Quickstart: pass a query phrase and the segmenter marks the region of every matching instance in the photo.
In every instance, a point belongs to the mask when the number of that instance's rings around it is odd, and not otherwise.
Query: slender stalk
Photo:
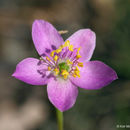
[[[56,108],[57,121],[58,125],[58,130],[63,130],[63,112],[60,111]]]

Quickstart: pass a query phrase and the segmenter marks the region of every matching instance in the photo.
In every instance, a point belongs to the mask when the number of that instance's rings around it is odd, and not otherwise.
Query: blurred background
[[[101,90],[87,90],[79,89],[79,95],[76,103],[74,107],[64,113],[65,130],[116,130],[118,125],[130,125],[130,0],[0,0],[0,130],[57,130],[56,117],[54,108],[48,99],[46,91],[46,86],[32,86],[22,82],[12,77],[11,76],[15,69],[17,63],[28,57],[39,57],[34,47],[31,35],[31,28],[32,24],[35,19],[43,19],[50,22],[59,30],[67,30],[70,32],[62,36],[65,39],[79,29],[84,28],[90,28],[96,32],[97,40],[96,48],[92,60],[101,60],[113,68],[117,73],[120,78]]]

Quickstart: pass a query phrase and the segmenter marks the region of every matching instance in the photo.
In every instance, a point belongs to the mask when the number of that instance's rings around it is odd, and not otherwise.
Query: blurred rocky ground
[[[15,69],[16,64],[23,59],[27,57],[39,57],[34,47],[31,36],[31,30],[32,22],[36,19],[43,19],[50,22],[59,30],[69,30],[68,34],[63,35],[64,39],[76,31],[81,28],[90,28],[97,33],[97,45],[92,60],[101,60],[115,69],[119,77],[119,79],[108,86],[100,90],[91,91],[79,89],[79,95],[76,103],[74,107],[65,113],[65,129],[68,130],[116,130],[116,125],[130,125],[130,93],[129,95],[130,87],[130,47],[129,43],[130,39],[130,0],[0,0],[0,130],[57,130],[56,122],[55,111],[52,105],[49,103],[46,92],[46,86],[33,86],[26,84],[11,77],[11,75]]]

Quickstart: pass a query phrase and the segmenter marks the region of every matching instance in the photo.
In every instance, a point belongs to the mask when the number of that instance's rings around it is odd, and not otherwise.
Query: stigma
[[[55,50],[54,50],[47,55],[48,56],[42,57],[41,56],[40,60],[42,64],[46,64],[47,66],[47,71],[48,71],[52,74],[57,77],[62,78],[65,80],[69,78],[71,76],[80,78],[80,72],[79,67],[83,67],[83,63],[81,62],[79,62],[80,57],[81,59],[80,50],[82,48],[74,48],[74,46],[69,43],[71,42],[67,40],[65,43]]]

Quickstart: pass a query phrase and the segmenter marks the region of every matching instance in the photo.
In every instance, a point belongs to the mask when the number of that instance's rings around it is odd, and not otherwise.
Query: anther
[[[72,61],[68,60],[66,60],[66,61],[68,65],[72,65],[74,63]]]
[[[67,79],[67,78],[69,74],[66,70],[62,70],[62,71],[61,75],[65,78],[63,79]]]
[[[46,60],[51,61],[49,57],[46,57]]]
[[[50,54],[51,58],[52,56],[53,58],[55,51],[52,51]]]
[[[76,56],[77,59],[81,58],[81,56],[82,55],[78,54]]]
[[[54,61],[57,61],[58,60],[58,56],[56,54],[54,57]]]
[[[49,67],[48,65],[48,71],[52,70],[51,69],[50,65]]]
[[[70,45],[69,47],[69,51],[73,51],[73,45]]]
[[[82,62],[78,62],[78,64],[77,64],[79,67],[83,67],[83,63]]]
[[[57,68],[54,69],[56,75],[60,74],[59,73],[59,69]]]
[[[70,46],[70,42],[68,40],[64,43],[64,47]]]
[[[57,54],[61,52],[63,50],[60,48],[59,47],[56,51]]]

